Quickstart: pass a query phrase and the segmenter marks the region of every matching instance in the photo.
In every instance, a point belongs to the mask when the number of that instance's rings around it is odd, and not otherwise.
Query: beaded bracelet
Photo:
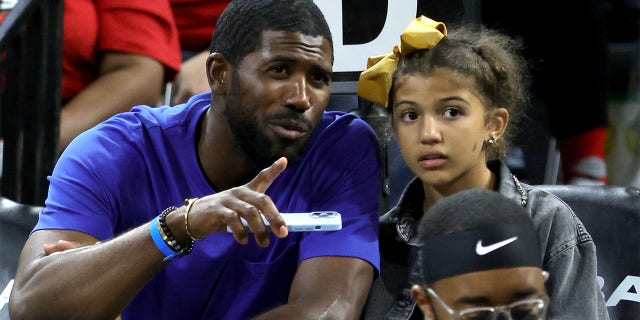
[[[160,233],[161,230],[158,224],[158,217],[156,217],[150,221],[150,233],[154,243],[158,249],[162,252],[165,257],[162,261],[168,261],[174,258],[181,256],[181,253],[176,253],[163,239]]]
[[[163,235],[163,239],[175,252],[179,252],[183,249],[177,241],[169,229],[166,223],[166,216],[178,208],[174,206],[170,206],[164,210],[158,217],[158,223],[160,227],[161,235]]]
[[[157,221],[157,228],[151,228],[151,234],[157,247],[164,253],[166,257],[164,261],[170,260],[176,257],[180,257],[191,252],[193,248],[194,243],[193,239],[187,246],[184,247],[179,244],[171,232],[166,223],[166,216],[178,208],[174,206],[172,206],[165,209],[159,216],[153,219]],[[173,254],[169,254],[161,249],[164,247],[170,248]]]
[[[191,240],[189,244],[183,247],[179,244],[171,232],[166,223],[166,216],[173,211],[177,210],[177,207],[171,206],[166,209],[159,215],[158,220],[159,225],[161,229],[167,237],[166,241],[169,246],[171,246],[173,250],[177,252],[181,252],[182,254],[186,254],[191,252],[195,241]]]

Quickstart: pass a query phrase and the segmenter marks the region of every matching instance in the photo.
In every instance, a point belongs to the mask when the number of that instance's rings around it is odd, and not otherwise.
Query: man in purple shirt
[[[38,224],[24,247],[9,305],[12,318],[63,318],[184,319],[357,318],[379,267],[377,215],[380,186],[380,164],[375,133],[365,122],[348,113],[324,111],[329,100],[333,57],[331,34],[321,12],[311,0],[234,0],[218,20],[206,69],[212,93],[196,95],[185,104],[172,107],[139,106],[126,113],[118,114],[76,138],[61,156],[50,179],[49,194]],[[283,218],[287,213],[329,210],[341,212],[344,226],[338,231],[289,233]],[[45,255],[60,239],[79,246],[75,249]],[[249,231],[241,225],[241,217],[249,223]],[[271,224],[266,228],[262,216]]]

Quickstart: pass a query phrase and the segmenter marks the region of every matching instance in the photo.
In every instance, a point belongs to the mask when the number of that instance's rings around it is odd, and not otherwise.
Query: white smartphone
[[[336,231],[342,229],[342,222],[340,213],[333,211],[311,211],[313,212],[297,213],[281,213],[281,214],[287,225],[289,232],[299,232],[322,231]],[[262,216],[263,221],[266,227],[269,228],[269,222]],[[246,228],[248,226],[246,220],[241,218],[243,224]],[[230,227],[226,227],[228,232],[232,232]]]

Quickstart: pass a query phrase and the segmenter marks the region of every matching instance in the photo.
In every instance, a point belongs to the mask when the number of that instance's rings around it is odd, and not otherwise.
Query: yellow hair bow
[[[357,90],[358,95],[372,102],[379,104],[387,107],[389,91],[391,87],[393,74],[397,66],[399,57],[408,54],[417,50],[433,48],[447,33],[446,27],[443,22],[438,22],[423,16],[414,19],[400,36],[400,45],[394,46],[392,53],[370,57],[368,58],[367,67],[360,75]]]

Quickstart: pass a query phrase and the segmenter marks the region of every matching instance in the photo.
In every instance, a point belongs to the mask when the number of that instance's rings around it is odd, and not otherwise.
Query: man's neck
[[[212,107],[207,110],[203,116],[199,131],[199,137],[196,150],[197,149],[199,164],[212,188],[218,192],[247,183],[260,170],[255,167],[255,163],[247,157],[245,153],[237,148],[233,142],[233,138],[226,119],[219,108]]]

